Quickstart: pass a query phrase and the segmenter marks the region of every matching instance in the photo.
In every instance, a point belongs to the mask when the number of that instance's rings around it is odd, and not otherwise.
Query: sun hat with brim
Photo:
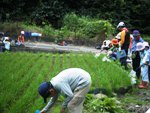
[[[137,30],[134,30],[132,34],[134,36],[139,36],[140,34],[141,33]]]
[[[112,44],[117,45],[118,45],[118,39],[112,39],[111,42]]]
[[[45,104],[46,102],[47,97],[49,97],[50,93],[49,94],[49,89],[53,88],[52,84],[49,82],[44,82],[42,83],[41,83],[38,89],[39,94],[43,97],[44,101]]]
[[[143,43],[139,42],[138,44],[137,42],[136,49],[138,51],[140,51],[144,49],[145,47]]]
[[[145,47],[149,47],[149,43],[147,42],[143,42],[143,43]]]

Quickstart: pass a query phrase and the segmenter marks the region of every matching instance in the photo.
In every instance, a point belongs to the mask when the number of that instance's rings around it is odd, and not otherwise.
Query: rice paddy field
[[[103,55],[97,58],[95,58],[93,54],[76,54],[72,53],[66,54],[39,53],[16,52],[16,53],[9,52],[5,52],[0,54],[0,112],[3,113],[35,113],[36,109],[41,109],[46,105],[43,103],[43,99],[39,96],[38,91],[38,87],[41,82],[45,81],[49,81],[52,77],[56,76],[59,72],[67,68],[74,67],[76,67],[84,69],[90,73],[92,80],[92,85],[91,90],[95,88],[104,88],[108,91],[110,95],[114,90],[131,85],[129,75],[128,77],[128,72],[123,70],[119,64],[115,62],[102,62]],[[61,96],[58,101],[55,105],[57,107],[53,108],[53,113],[59,113],[61,106],[60,102],[61,103],[63,99]]]

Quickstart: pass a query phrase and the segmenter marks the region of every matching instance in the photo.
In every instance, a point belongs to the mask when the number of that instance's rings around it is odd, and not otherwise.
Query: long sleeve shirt
[[[141,61],[140,64],[142,67],[141,68],[141,72],[142,80],[148,82],[149,82],[148,75],[148,65],[147,65],[149,62],[149,58],[147,57],[148,51],[146,50],[142,51],[144,52],[140,52]]]
[[[20,42],[24,43],[24,35],[20,35],[19,37],[18,35],[18,42]]]
[[[62,108],[66,108],[67,106],[67,105],[73,97],[74,95],[74,91],[80,90],[81,89],[89,85],[90,83],[91,85],[91,78],[88,72],[85,71],[79,68],[71,68],[67,69],[59,73],[58,75],[51,79],[51,81],[50,81],[54,88],[57,92],[57,95],[51,98],[47,105],[44,108],[45,112],[46,111],[53,106],[53,105],[56,101],[59,95],[61,94],[65,95],[66,98],[63,104],[62,103]]]
[[[144,57],[143,62],[144,63],[148,63],[150,66],[150,49],[148,50],[147,51]]]
[[[132,52],[135,52],[136,51],[136,47],[137,43],[142,42],[143,43],[144,41],[141,36],[137,42],[136,40],[133,36],[132,43],[132,49],[131,47]]]

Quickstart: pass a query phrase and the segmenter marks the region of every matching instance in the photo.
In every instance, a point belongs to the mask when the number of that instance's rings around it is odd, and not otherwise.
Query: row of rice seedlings
[[[102,74],[103,74],[102,71],[99,70],[101,70],[100,67],[101,62],[97,61],[92,54],[88,54],[90,55],[86,55],[86,57],[83,57],[80,62],[83,62],[81,63],[85,65],[83,65],[90,74],[92,79],[92,85],[91,90],[97,88],[104,88],[108,90],[106,91],[110,93],[112,89],[110,86],[112,85],[108,84],[104,84],[104,82],[101,82]],[[105,87],[102,87],[102,85],[105,85]]]
[[[16,54],[12,54],[12,55],[5,52],[5,53],[0,54],[0,59],[1,63],[0,61],[1,66],[0,64],[1,72],[8,72],[8,70],[13,70],[14,66],[13,65],[17,63],[15,62],[19,63],[19,59],[20,61],[19,57],[20,56]],[[8,69],[9,68],[11,69]],[[1,74],[1,73],[0,72],[0,74]],[[3,75],[2,74],[2,76],[3,76]],[[4,74],[4,76],[5,76],[5,75]]]
[[[81,68],[79,65],[78,59],[80,58],[78,58],[79,54],[70,54],[71,60],[70,58],[71,65],[72,63],[72,68]]]
[[[70,55],[68,54],[63,54],[63,70],[69,68],[70,59]]]
[[[17,73],[21,70],[25,70],[24,67],[25,66],[21,64],[26,64],[26,62],[31,58],[27,57],[26,57],[22,59],[22,56],[19,57],[18,55],[12,62],[14,63],[10,63],[10,64],[9,66],[9,62],[6,61],[5,63],[7,66],[4,65],[3,71],[4,70],[3,72],[2,70],[3,74],[2,76],[3,80],[2,82],[4,82],[4,83],[9,79],[10,82],[8,83],[9,86],[9,83],[11,83],[11,81],[14,82],[14,80],[16,77],[20,77],[20,73],[19,75],[17,74],[15,73]],[[14,55],[10,56],[9,55],[8,60],[10,57],[10,59],[15,56],[12,56]],[[6,86],[7,87],[5,84],[4,88],[4,90]]]
[[[14,81],[11,81],[11,77],[9,76],[13,73],[14,73],[15,70],[13,70],[15,66],[15,62],[14,64],[12,63],[12,65],[8,65],[11,64],[11,62],[9,63],[10,62],[6,62],[10,60],[6,60],[4,64],[5,64],[3,68],[0,68],[4,71],[1,71],[1,77],[2,81],[0,82],[1,88],[0,87],[1,91],[0,96],[4,98],[0,98],[1,105],[0,106],[3,108],[0,110],[3,110],[6,106],[8,103],[7,104],[7,99],[11,100],[8,95],[10,95],[10,94],[11,93],[7,94],[8,93],[10,88],[13,82],[14,84]],[[5,58],[9,59],[13,59],[11,58],[14,57],[13,55],[9,56],[11,55],[8,56],[7,53]],[[18,60],[18,57],[13,58],[16,59]],[[15,59],[14,61],[16,61]],[[5,95],[6,93],[7,95]],[[11,66],[13,67],[10,67]]]
[[[89,72],[90,72],[93,83],[92,82],[93,85],[91,86],[96,87],[100,87],[101,82],[100,84],[100,78],[101,74],[100,76],[101,73],[97,73],[100,71],[98,71],[100,67],[100,63],[101,64],[98,60],[97,62],[96,59],[91,55],[88,56],[83,58],[83,59],[85,63],[88,67],[87,67]]]
[[[48,60],[47,58],[47,62],[41,71],[41,73],[39,73],[37,80],[34,84],[35,84],[35,92],[34,93],[36,94],[33,95],[34,97],[33,103],[31,103],[35,106],[30,107],[30,110],[29,108],[28,113],[32,113],[36,111],[37,109],[41,110],[43,107],[43,105],[45,105],[42,98],[38,93],[38,88],[39,84],[43,82],[44,81],[48,81],[50,77],[49,73],[51,73],[52,65],[53,67],[54,63],[52,60],[54,60],[54,58],[52,54],[47,54]]]
[[[92,77],[92,81],[94,81],[92,86],[97,87],[105,88],[107,89],[109,94],[111,94],[112,90],[115,89],[119,88],[121,85],[122,86],[127,86],[129,84],[130,86],[129,80],[130,82],[129,76],[128,78],[127,73],[125,70],[126,73],[123,72],[125,71],[119,70],[118,71],[118,67],[120,69],[120,67],[119,66],[115,67],[113,66],[114,64],[114,62],[102,62],[102,59],[96,59],[91,55],[92,56],[84,57],[85,61],[88,64],[86,65],[90,65],[89,68],[89,72],[91,72]],[[119,81],[118,82],[118,78],[123,79]],[[126,79],[126,81],[124,81],[122,80]],[[117,86],[118,86],[120,86],[118,88]],[[114,76],[111,75],[116,75]],[[116,85],[117,83],[118,85]]]
[[[112,88],[115,89],[117,89],[123,86],[131,85],[130,84],[130,79],[128,75],[127,71],[124,70],[119,67],[121,67],[120,65],[116,65],[117,60],[116,62],[111,61],[113,62],[102,62],[102,68],[103,67],[104,67],[101,71],[105,74],[105,73],[106,71],[108,75],[106,78],[106,75],[105,75],[102,77],[103,81],[108,81],[108,83],[110,83]],[[102,57],[98,60],[101,60],[102,61]],[[106,79],[103,79],[104,78]]]
[[[63,70],[63,69],[60,64],[61,63],[63,62],[61,60],[63,59],[61,59],[63,54],[55,54],[55,58],[54,61],[55,59],[55,64],[53,66],[53,71],[52,69],[50,73],[49,71],[48,78],[47,82],[48,81],[49,81],[60,72]],[[51,113],[56,113],[60,112],[61,107],[61,103],[63,100],[59,97],[56,103],[55,103],[54,107],[52,107],[49,111],[50,113],[53,112]],[[41,109],[46,105],[44,103]],[[49,99],[46,100],[49,101]],[[41,99],[43,100],[42,97]],[[64,64],[63,65],[64,67]]]
[[[34,97],[32,98],[35,98],[34,95],[32,96],[32,93],[35,93],[34,90],[33,86],[32,88],[29,87],[33,85],[38,76],[36,76],[40,73],[42,73],[44,72],[40,70],[45,68],[43,68],[43,67],[47,61],[44,56],[43,56],[38,58],[40,59],[36,62],[35,63],[35,64],[26,76],[27,76],[26,80],[19,83],[21,84],[25,84],[26,85],[24,90],[23,88],[23,91],[21,95],[14,105],[13,104],[8,112],[9,113],[10,111],[10,113],[14,112],[19,113],[23,112],[27,112],[30,108],[33,100],[30,98]],[[35,89],[37,90],[37,88]],[[35,92],[37,93],[37,91]]]
[[[17,82],[13,84],[11,88],[12,92],[13,92],[15,92],[12,94],[15,95],[19,95],[14,97],[13,98],[11,101],[14,103],[16,102],[16,100],[20,98],[24,91],[25,91],[26,87],[28,87],[29,84],[31,79],[32,79],[34,74],[33,74],[29,76],[25,76],[30,72],[24,68],[26,68],[27,67],[23,67],[23,70],[26,70],[26,72],[22,74],[27,74],[22,78],[19,79],[21,80],[17,80]],[[31,58],[31,61],[37,62],[33,60],[32,61],[33,56],[32,57],[28,57],[30,60]],[[28,63],[30,64],[32,62],[29,61],[27,62],[26,61],[26,65]],[[31,67],[30,66],[31,70],[34,69],[35,66]],[[10,94],[9,99],[11,96]],[[25,62],[22,63],[25,64]],[[14,87],[14,91],[13,91],[13,89]],[[33,63],[32,64],[33,66]]]
[[[111,79],[115,81],[111,81],[112,85],[114,88],[115,89],[119,89],[121,87],[127,87],[131,85],[131,81],[129,76],[129,72],[124,70],[125,69],[121,68],[121,66],[116,65],[118,64],[113,63],[112,66],[116,69],[117,73],[113,70],[111,71],[113,72],[112,75],[114,76],[111,76]]]
[[[7,86],[7,88],[11,85],[11,87],[14,87],[19,85],[20,88],[10,89],[8,89],[13,95],[9,95],[11,96],[16,95],[20,95],[19,91],[20,92],[22,92],[23,89],[24,91],[25,86],[28,84],[28,80],[26,78],[28,77],[26,76],[29,70],[32,69],[32,68],[34,64],[34,62],[36,62],[38,57],[37,56],[33,57],[29,56],[30,57],[25,57],[28,59],[24,61],[26,62],[23,62],[24,65],[22,65],[24,66],[17,71],[16,69],[15,73],[10,74],[10,76],[13,76],[8,80],[10,80],[9,85],[8,83],[5,87]],[[19,96],[15,96],[15,98],[14,96],[12,100],[10,96],[9,98],[6,102],[6,99],[5,102],[9,103],[9,105],[10,107],[12,102],[13,104],[17,99],[18,97],[19,99]],[[27,84],[24,84],[20,85],[20,81],[21,82],[27,83]],[[7,90],[3,90],[5,91],[3,93],[5,94]],[[13,82],[16,81],[15,83]]]
[[[47,60],[43,61],[43,65],[44,64],[40,72],[37,76],[37,77],[33,83],[31,84],[35,86],[32,86],[36,88],[35,89],[32,99],[32,103],[27,105],[25,109],[26,109],[27,113],[31,113],[37,111],[35,110],[41,108],[42,110],[43,102],[43,98],[39,96],[38,91],[38,87],[40,83],[44,81],[45,77],[46,76],[47,76],[50,71],[50,69],[49,71],[52,61],[51,63],[52,58],[51,57],[53,56],[49,55],[45,57],[47,57]],[[27,106],[32,106],[31,108]],[[33,106],[32,105],[35,105]]]
[[[19,57],[13,55],[13,57],[7,55],[5,56],[0,56],[0,60],[1,58],[0,63],[0,70],[1,68],[0,73],[0,77],[1,75],[0,80],[1,82],[0,83],[1,85],[4,81],[5,84],[5,81],[6,83],[5,78],[8,78],[8,76],[6,75],[10,74],[10,71],[14,71],[15,66],[14,65],[17,61],[18,63]]]
[[[64,64],[64,54],[60,54],[59,57],[59,63],[60,61],[59,65],[62,70],[63,70]]]
[[[1,83],[1,92],[2,90],[1,95],[2,96],[5,98],[0,98],[0,102],[4,103],[1,105],[4,106],[8,105],[8,102],[12,100],[12,99],[8,97],[10,96],[5,95],[6,93],[10,91],[10,87],[14,85],[16,82],[17,81],[12,78],[12,75],[16,75],[13,77],[19,77],[19,75],[14,74],[17,72],[17,68],[16,68],[19,63],[20,66],[23,62],[24,64],[23,60],[19,60],[22,61],[17,63],[18,64],[12,64],[12,68],[11,66],[10,68],[11,65],[9,65],[9,62],[5,62],[5,64],[8,66],[4,68],[8,69],[6,70],[8,71],[3,71],[3,76],[1,76],[3,80]],[[9,58],[10,58],[14,56],[9,56]],[[15,59],[20,59],[18,57]],[[15,89],[13,89],[11,90],[15,91]],[[13,95],[9,93],[8,95]]]
[[[2,91],[2,95],[5,98],[2,98],[3,103],[3,107],[4,105],[6,109],[8,107],[6,106],[11,106],[12,102],[14,105],[14,101],[15,102],[18,97],[19,99],[20,93],[22,93],[22,91],[27,84],[24,84],[29,82],[24,81],[27,79],[25,77],[21,79],[19,81],[14,79],[14,82],[12,79],[10,82],[6,82],[9,84],[4,85],[8,87],[6,89]],[[4,96],[4,95],[8,92],[10,92],[8,95]],[[15,74],[14,77],[15,79],[17,76],[17,74]],[[20,82],[25,82],[22,84],[20,84]],[[19,96],[15,96],[14,98],[14,95],[19,95]],[[25,72],[24,74],[26,74]],[[17,89],[16,87],[17,85]]]

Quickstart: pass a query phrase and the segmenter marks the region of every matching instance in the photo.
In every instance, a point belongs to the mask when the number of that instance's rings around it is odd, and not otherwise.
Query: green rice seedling
[[[0,96],[3,98],[0,98],[0,108],[2,112],[13,113],[19,113],[23,112],[30,113],[35,112],[36,109],[42,109],[45,105],[44,103],[43,105],[43,100],[39,95],[37,91],[39,84],[44,81],[48,81],[53,77],[57,75],[60,71],[69,67],[75,67],[82,68],[88,71],[90,74],[92,78],[92,85],[91,89],[98,88],[105,88],[111,94],[114,90],[119,88],[128,86],[130,83],[130,79],[128,76],[128,72],[123,70],[117,63],[113,62],[102,62],[102,59],[103,55],[96,59],[93,55],[94,54],[74,54],[76,53],[62,54],[40,53],[29,53],[23,52],[25,53],[11,53],[13,54],[8,53],[0,54],[0,58],[4,59],[3,60],[0,64],[0,71],[1,69],[4,71],[1,71],[0,75],[2,75],[0,78],[1,91]],[[60,97],[56,103],[55,107],[49,112],[58,113],[61,107],[61,105],[60,105],[64,99],[65,98]],[[18,64],[14,62],[19,61]],[[6,77],[6,75],[8,76],[10,77]]]
[[[20,80],[18,82],[17,78],[15,79],[17,80],[14,79],[13,81],[17,81],[17,82],[12,83],[14,82],[9,82],[14,84],[10,85],[12,87],[8,87],[10,88],[5,91],[8,92],[12,95],[6,96],[6,98],[4,98],[4,102],[5,102],[7,106],[8,102],[10,107],[12,105],[9,103],[13,103],[14,105],[14,100],[15,102],[18,98],[19,100],[19,98],[23,93],[23,91],[27,88],[29,83],[30,83],[30,81],[33,77],[34,74],[30,75],[28,75],[30,73],[26,73],[28,76],[26,76]],[[36,71],[33,69],[33,70],[35,73]],[[20,75],[16,75],[16,78],[18,76]],[[37,65],[32,66],[34,67]],[[32,68],[30,69],[32,70]],[[16,87],[17,85],[17,89]],[[13,101],[12,99],[13,97]]]
[[[30,88],[31,85],[33,87],[35,83],[34,83],[37,78],[38,78],[38,74],[40,73],[47,72],[47,70],[45,71],[40,71],[40,69],[43,69],[44,70],[43,66],[45,66],[44,64],[48,61],[46,61],[44,56],[43,56],[37,61],[40,61],[36,63],[38,64],[33,66],[35,67],[33,68],[31,73],[27,73],[30,75],[25,79],[28,80],[30,82],[28,86],[26,86],[23,92],[24,92],[24,91],[28,93],[24,93],[20,94],[23,95],[17,99],[19,100],[13,105],[11,107],[9,110],[9,112],[17,112],[15,113],[19,112],[17,113],[21,112],[25,112],[22,110],[27,110],[28,112],[29,106],[31,106],[30,97],[29,99],[30,95],[31,95],[35,93],[34,91],[33,93],[32,90],[38,90],[36,89]],[[24,102],[23,104],[21,100],[24,100]],[[31,91],[27,91],[30,89]],[[17,107],[19,108],[21,109],[17,109]],[[24,83],[23,81],[22,83]]]

